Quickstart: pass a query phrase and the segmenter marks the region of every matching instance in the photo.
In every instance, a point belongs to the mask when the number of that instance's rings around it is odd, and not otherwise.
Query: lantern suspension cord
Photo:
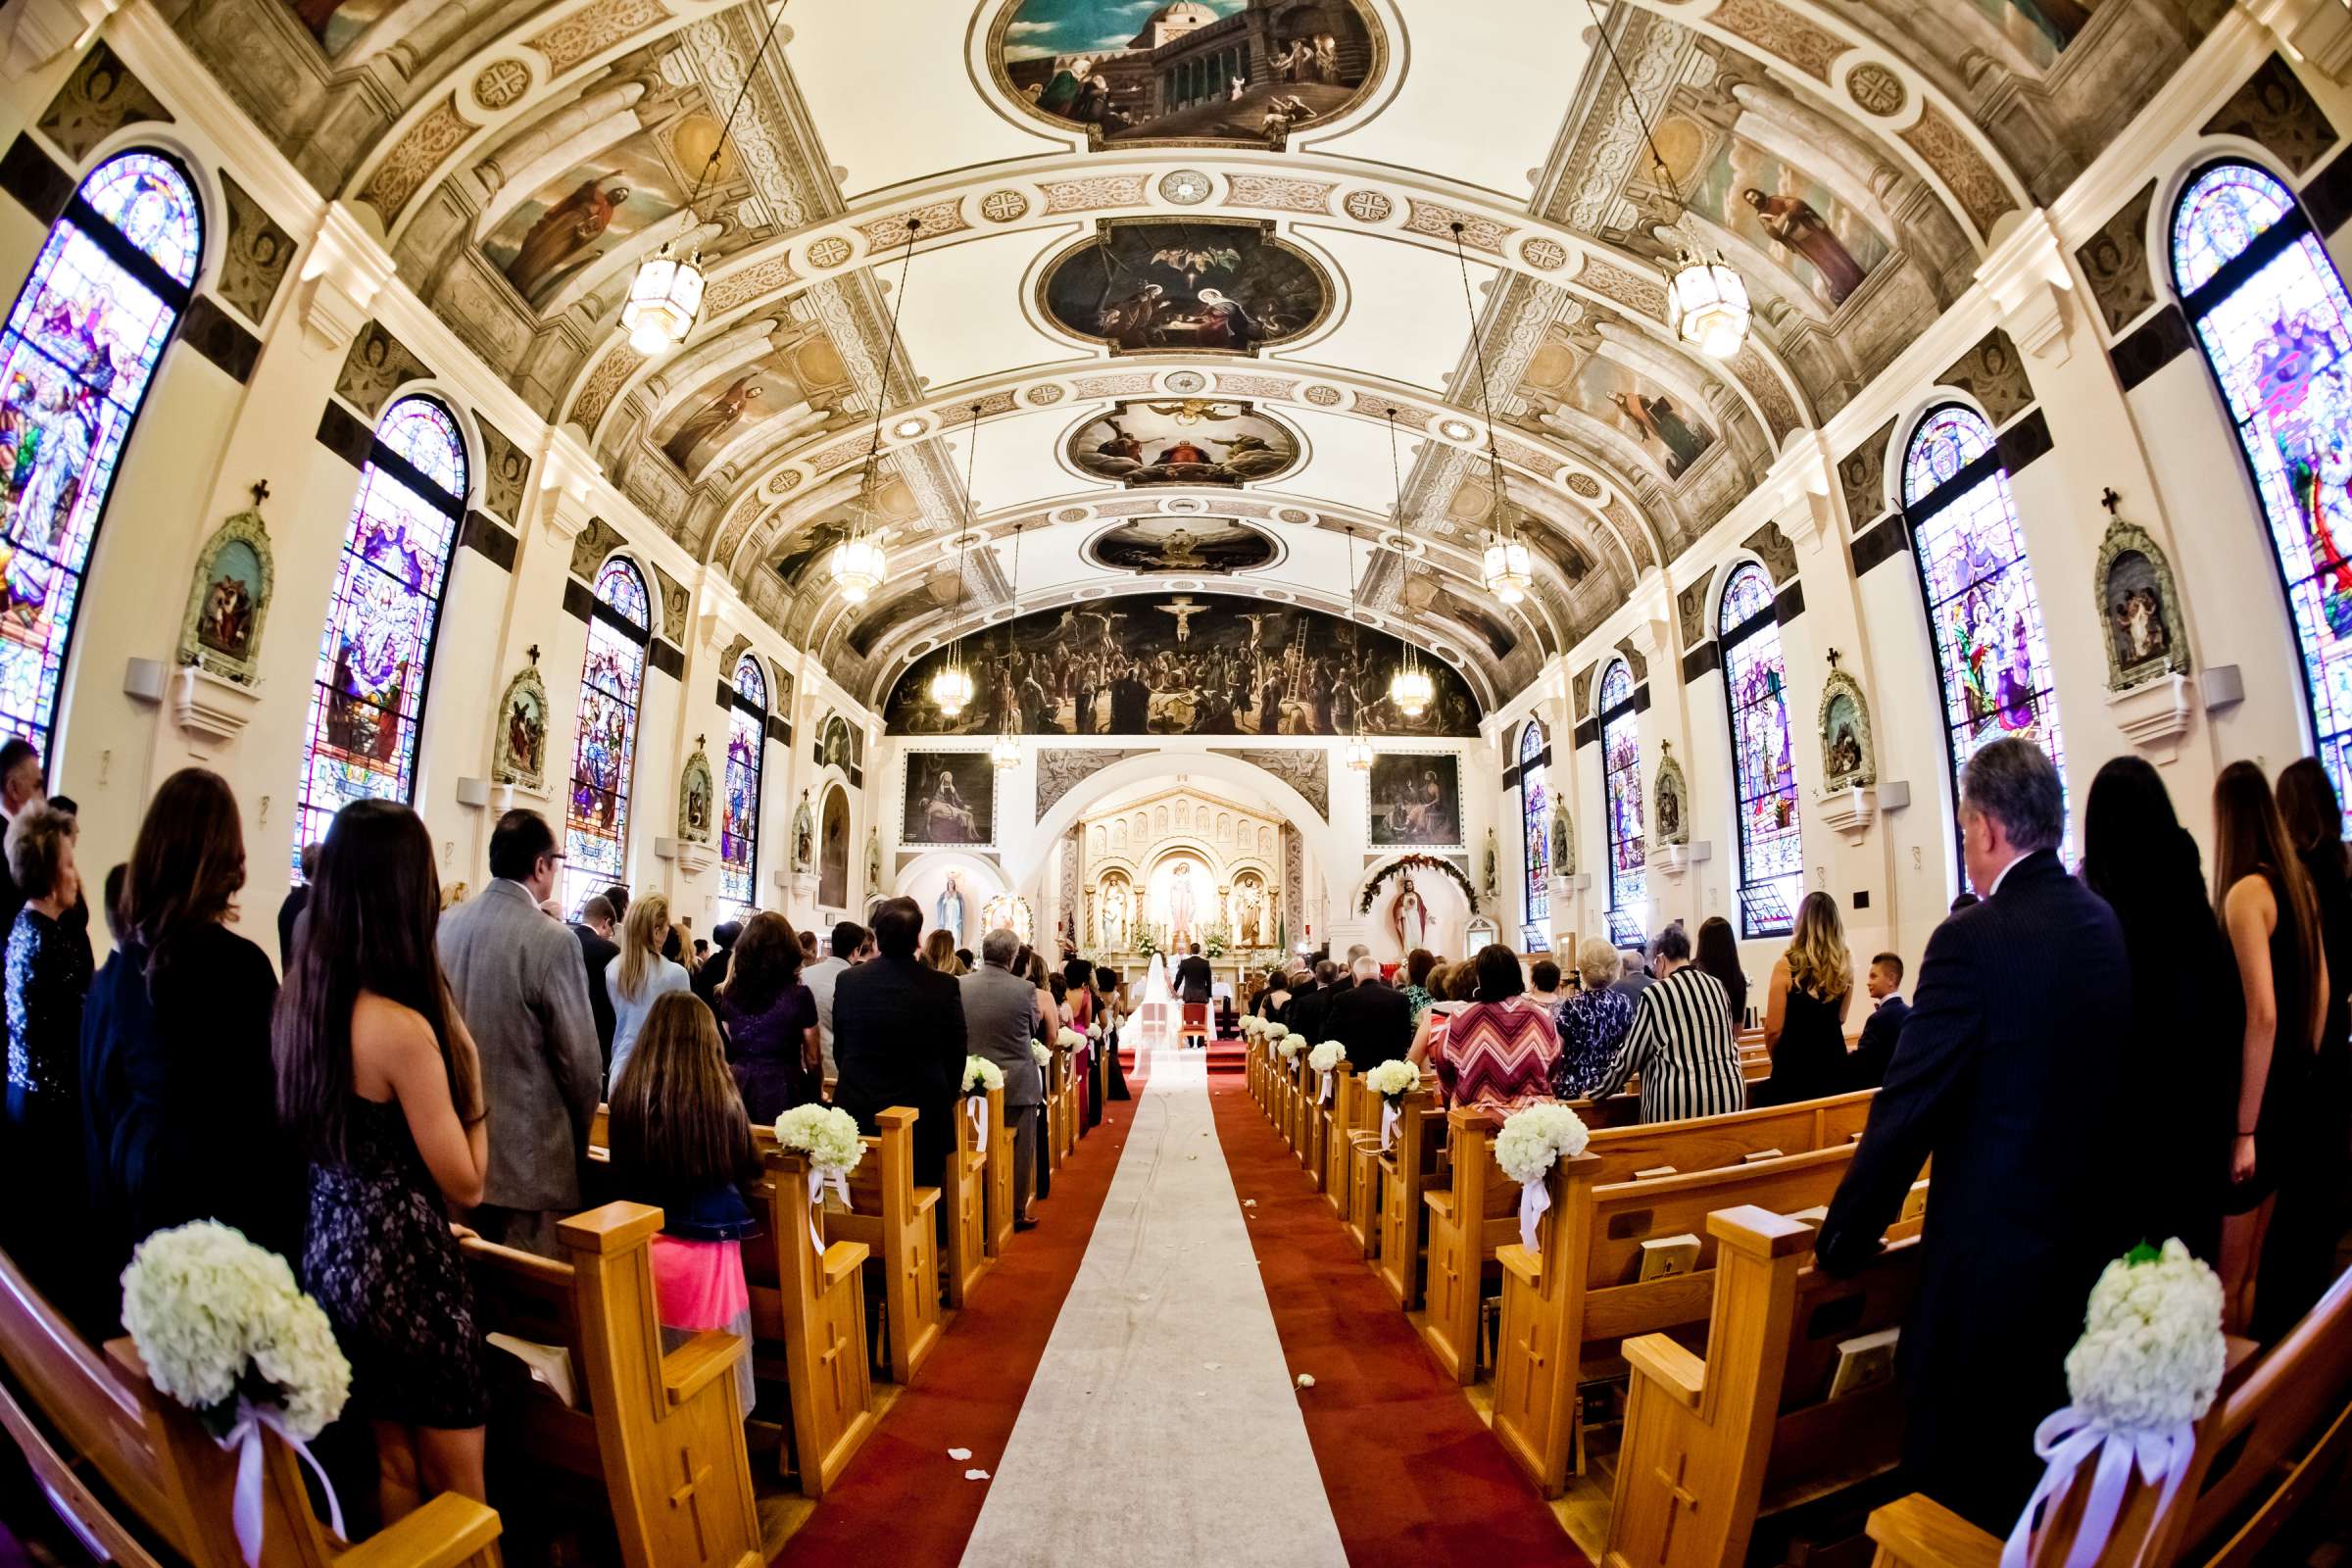
[[[970,407],[971,416],[964,505],[964,527],[959,535],[956,587],[954,616],[956,631],[950,657],[950,667],[960,667],[960,645],[963,633],[960,618],[968,558],[968,550],[974,520],[973,477],[976,466],[976,453],[981,405],[976,400]]]
[[[1495,520],[1494,531],[1498,541],[1506,539],[1509,520],[1505,480],[1496,446],[1487,361],[1469,278],[1463,242],[1464,225],[1456,220],[1451,225],[1471,337],[1478,369],[1493,490],[1493,515]]]
[[[907,220],[907,231],[902,256],[902,270],[898,288],[892,302],[889,330],[883,355],[878,365],[874,401],[874,414],[866,468],[869,491],[879,459],[881,428],[886,410],[888,378],[894,364],[900,336],[900,318],[910,272],[911,255],[920,225],[920,218]]]
[[[688,209],[701,219],[696,204],[706,183],[717,167],[737,116],[754,83],[785,8],[778,0],[770,0],[772,7],[768,24],[722,126],[720,135],[698,177],[687,203]]]
[[[1397,409],[1392,405],[1386,411],[1392,461],[1393,488],[1395,497],[1392,515],[1400,536],[1408,536],[1402,513],[1401,475],[1396,425]],[[1410,556],[1400,550],[1399,596],[1400,615],[1409,633],[1412,625],[1411,604],[1404,591],[1410,572]],[[1412,636],[1408,635],[1398,640],[1403,644],[1404,662],[1408,666],[1417,666],[1417,648]],[[1352,530],[1349,535],[1351,609],[1353,604]]]
[[[1661,188],[1674,200],[1677,210],[1676,223],[1680,224],[1687,210],[1671,173],[1656,146],[1648,122],[1612,39],[1592,0],[1585,0],[1586,7],[1604,50],[1623,86],[1658,176]]]

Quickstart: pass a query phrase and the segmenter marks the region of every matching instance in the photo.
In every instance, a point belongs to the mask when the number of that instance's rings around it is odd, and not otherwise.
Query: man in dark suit
[[[1214,981],[1211,965],[1201,955],[1200,944],[1190,944],[1188,955],[1178,964],[1175,979],[1175,988],[1180,999],[1185,1002],[1205,1004],[1210,1000]]]
[[[1353,959],[1350,986],[1335,990],[1324,1018],[1324,1037],[1342,1042],[1351,1067],[1360,1074],[1383,1061],[1405,1057],[1412,1041],[1411,1005],[1400,992],[1381,978],[1378,962],[1367,955]]]
[[[1931,1154],[1935,1162],[1916,1300],[1897,1354],[1909,1400],[1904,1458],[1912,1484],[1997,1536],[2010,1528],[2044,1467],[2033,1448],[2037,1422],[2069,1401],[2062,1361],[2080,1334],[2087,1294],[2105,1264],[2132,1245],[2128,1208],[2112,1200],[2118,1184],[2130,1180],[2117,1086],[2131,1070],[2129,963],[2116,914],[2067,871],[2057,855],[2064,824],[2063,789],[2053,764],[2035,744],[2014,737],[1995,741],[1970,759],[1960,780],[1965,868],[1985,902],[1945,919],[1929,940],[1914,1000],[1858,1149],[1817,1236],[1817,1262],[1831,1274],[1851,1274],[1881,1249],[1883,1235]]]
[[[728,920],[718,923],[712,930],[712,950],[692,976],[690,986],[695,995],[715,1010],[719,992],[729,972],[732,948],[744,927],[740,921]]]
[[[1882,1085],[1910,1007],[1899,994],[1905,970],[1900,956],[1882,952],[1873,957],[1865,984],[1875,1008],[1864,1023],[1857,1046],[1845,1062],[1847,1090],[1876,1089]]]
[[[920,1113],[912,1136],[916,1183],[935,1186],[954,1139],[954,1122],[967,1052],[962,994],[955,976],[923,966],[914,956],[924,917],[914,899],[897,896],[878,906],[871,921],[878,956],[840,973],[833,989],[833,1035],[838,1075],[833,1102],[856,1117],[863,1134],[875,1134],[877,1112],[894,1105],[910,1106]]]
[[[608,985],[608,968],[619,950],[612,939],[615,918],[609,898],[598,893],[584,902],[580,919],[569,926],[578,940],[587,975],[590,1005],[605,1069],[610,1073],[615,1019]]]
[[[1286,1027],[1308,1040],[1310,1046],[1321,1043],[1326,1036],[1323,1031],[1327,1010],[1334,996],[1339,967],[1332,959],[1324,958],[1314,964],[1311,982],[1295,994],[1289,1005]]]

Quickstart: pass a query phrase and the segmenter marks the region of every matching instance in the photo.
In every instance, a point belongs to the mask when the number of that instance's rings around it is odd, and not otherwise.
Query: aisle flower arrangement
[[[966,1059],[962,1083],[966,1114],[974,1130],[974,1146],[977,1152],[986,1153],[988,1144],[989,1122],[987,1095],[1004,1088],[1004,1070],[989,1058],[971,1054]]]
[[[1380,1147],[1384,1152],[1391,1147],[1400,1111],[1401,1097],[1419,1084],[1420,1071],[1405,1059],[1394,1058],[1377,1064],[1364,1075],[1364,1084],[1384,1100]]]
[[[1040,1041],[1031,1040],[1030,1047],[1033,1060],[1039,1068],[1044,1069],[1052,1063],[1054,1054],[1053,1050]]]
[[[1581,1156],[1590,1143],[1590,1130],[1574,1110],[1565,1104],[1545,1102],[1528,1105],[1510,1114],[1494,1144],[1496,1160],[1503,1173],[1521,1185],[1520,1223],[1522,1245],[1532,1252],[1541,1250],[1536,1227],[1551,1204],[1547,1179],[1559,1158]]]
[[[1301,1051],[1305,1049],[1307,1044],[1303,1037],[1286,1033],[1274,1041],[1274,1048],[1286,1063],[1293,1061]]]
[[[2035,1431],[2035,1448],[2048,1467],[2004,1545],[2002,1565],[2026,1563],[2040,1517],[2068,1494],[2080,1467],[2096,1459],[2094,1478],[2075,1537],[2069,1563],[2095,1561],[2109,1540],[2135,1467],[2147,1484],[2162,1489],[2156,1510],[2163,1511],[2184,1479],[2195,1448],[2195,1424],[2212,1407],[2226,1365],[2222,1285],[2216,1273],[2175,1237],[2159,1248],[2144,1244],[2107,1265],[2089,1296],[2083,1332],[2064,1362],[2072,1404],[2046,1418]]]
[[[1345,1059],[1345,1047],[1341,1042],[1328,1040],[1313,1048],[1308,1054],[1308,1067],[1319,1075],[1319,1102],[1329,1103],[1333,1096],[1332,1074],[1341,1060]]]
[[[865,1150],[855,1119],[846,1111],[815,1102],[790,1108],[777,1118],[773,1128],[780,1147],[807,1154],[809,1160],[808,1187],[810,1241],[821,1257],[824,1249],[816,1218],[824,1189],[830,1187],[846,1208],[851,1202],[846,1177],[861,1160]]]
[[[122,1276],[122,1320],[157,1390],[193,1411],[221,1447],[239,1452],[231,1520],[246,1563],[259,1563],[263,1541],[262,1430],[276,1431],[318,1477],[336,1535],[344,1531],[339,1502],[306,1445],[339,1415],[348,1396],[351,1373],[324,1313],[298,1286],[287,1261],[218,1221],[200,1220],[155,1233],[140,1244]]]

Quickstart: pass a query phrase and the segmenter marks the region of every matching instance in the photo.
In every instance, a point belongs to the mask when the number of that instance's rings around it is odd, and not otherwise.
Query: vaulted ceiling
[[[2214,0],[191,0],[173,13],[181,34],[310,178],[381,226],[406,278],[514,388],[585,438],[630,497],[866,701],[958,627],[1080,598],[1196,586],[1355,612],[1438,650],[1490,705],[1509,696],[1749,491],[1789,438],[1829,416],[1962,290],[2009,217],[2055,195],[2181,62],[2223,4]],[[1666,329],[1661,269],[1681,233],[1724,253],[1756,297],[1755,332],[1729,362],[1689,351]],[[635,264],[663,244],[701,249],[711,282],[695,333],[675,351],[641,357],[617,320]],[[862,606],[845,602],[823,566],[860,496],[877,403],[890,580]],[[1493,483],[1485,384],[1493,395],[1493,449],[1539,562],[1537,591],[1516,607],[1494,602],[1476,571]]]

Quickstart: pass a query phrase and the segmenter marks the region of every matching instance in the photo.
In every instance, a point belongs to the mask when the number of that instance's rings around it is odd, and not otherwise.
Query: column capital
[[[592,486],[601,476],[601,469],[586,447],[564,428],[550,430],[540,452],[540,519],[552,536],[562,541],[575,540],[594,518]]]
[[[2271,32],[2289,57],[2299,57],[2338,84],[2352,85],[2352,10],[2340,0],[2239,0],[2238,8]]]
[[[359,332],[383,285],[395,274],[396,265],[371,226],[345,202],[338,200],[327,205],[320,215],[319,229],[301,268],[298,300],[305,334],[322,353],[342,352]]]
[[[21,0],[4,58],[0,56],[0,74],[10,79],[22,78],[74,49],[119,9],[122,0]]]
[[[2045,209],[2029,210],[1993,248],[1974,274],[1994,304],[2007,330],[2026,354],[2062,365],[2072,354],[2066,336],[2068,299],[2073,290],[2073,275],[2067,264],[2066,250]]]
[[[1763,487],[1770,497],[1771,514],[1794,542],[1810,552],[1819,549],[1823,541],[1834,534],[1837,520],[1835,460],[1821,431],[1808,429],[1791,436],[1786,449],[1768,469]]]

